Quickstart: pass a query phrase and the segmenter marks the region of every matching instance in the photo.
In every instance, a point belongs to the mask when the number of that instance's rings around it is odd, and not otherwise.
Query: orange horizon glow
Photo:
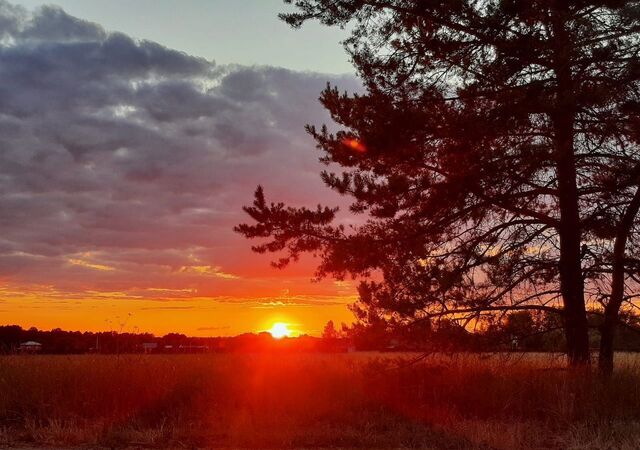
[[[327,283],[327,291],[304,291],[301,286],[294,291],[283,290],[278,294],[275,289],[263,291],[261,297],[241,294],[231,295],[203,295],[194,288],[173,289],[159,288],[130,291],[99,291],[95,290],[71,291],[58,289],[50,286],[0,284],[0,325],[18,325],[25,329],[35,327],[41,330],[51,330],[57,328],[67,331],[76,331],[142,333],[147,332],[159,336],[174,332],[196,337],[234,336],[246,333],[258,333],[267,331],[279,322],[286,324],[289,337],[304,334],[318,337],[327,321],[351,323],[354,317],[346,306],[357,299],[350,288]]]

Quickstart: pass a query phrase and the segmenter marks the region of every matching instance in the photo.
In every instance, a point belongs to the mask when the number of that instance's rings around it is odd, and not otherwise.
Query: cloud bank
[[[199,297],[266,295],[283,289],[274,283],[265,259],[256,258],[248,252],[248,243],[233,234],[230,227],[244,219],[240,207],[250,201],[255,186],[262,183],[273,196],[296,204],[327,202],[327,192],[317,177],[319,167],[313,141],[302,130],[305,123],[322,123],[330,121],[316,97],[328,81],[350,92],[359,88],[355,78],[296,72],[272,67],[223,66],[147,41],[137,41],[124,34],[106,31],[99,25],[71,17],[58,7],[45,7],[32,12],[0,0],[0,278],[5,283],[47,287],[61,292],[131,292],[151,298],[181,297],[187,292]],[[300,276],[307,280],[309,272],[293,270],[288,283]]]

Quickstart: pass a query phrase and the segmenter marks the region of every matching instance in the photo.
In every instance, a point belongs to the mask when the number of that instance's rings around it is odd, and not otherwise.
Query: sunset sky
[[[234,225],[246,219],[240,207],[251,202],[256,185],[261,183],[270,198],[296,205],[341,204],[320,182],[317,149],[303,128],[305,123],[321,124],[330,120],[316,99],[328,80],[351,93],[360,88],[340,43],[347,33],[313,24],[295,32],[275,16],[288,8],[278,0],[108,0],[79,0],[0,2],[0,281],[0,323],[51,329],[150,331],[159,334],[175,331],[191,335],[228,335],[268,329],[275,322],[287,322],[295,333],[319,334],[327,320],[351,322],[352,316],[345,306],[355,300],[354,282],[312,281],[314,262],[310,258],[281,272],[269,266],[270,257],[252,254],[248,242],[231,230]]]

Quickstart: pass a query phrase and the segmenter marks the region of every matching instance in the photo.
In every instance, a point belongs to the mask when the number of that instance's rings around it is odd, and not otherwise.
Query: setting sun
[[[284,337],[288,337],[291,335],[291,331],[286,323],[280,322],[276,322],[268,331],[272,336],[272,337],[276,339],[280,339]]]

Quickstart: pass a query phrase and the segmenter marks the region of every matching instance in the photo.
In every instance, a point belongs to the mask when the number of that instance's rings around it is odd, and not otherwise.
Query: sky
[[[93,0],[59,0],[48,6],[29,0],[12,3],[0,0],[0,323],[48,329],[147,331],[162,334],[174,331],[197,336],[232,335],[266,330],[275,322],[287,322],[295,333],[319,334],[326,321],[352,322],[347,305],[356,299],[354,282],[312,281],[314,262],[310,257],[283,271],[269,267],[270,256],[252,254],[249,243],[231,230],[233,226],[248,219],[240,209],[251,202],[256,185],[261,184],[270,198],[295,205],[342,204],[319,180],[320,164],[313,140],[304,132],[303,125],[329,123],[330,119],[316,99],[328,81],[352,93],[360,88],[339,42],[346,32],[313,25],[294,32],[275,17],[285,6],[273,0],[233,0]]]
[[[151,40],[167,47],[215,61],[220,64],[265,65],[287,68],[294,70],[338,74],[355,72],[339,42],[347,37],[347,33],[338,29],[326,27],[314,22],[306,23],[301,30],[294,30],[277,18],[278,13],[295,10],[292,6],[284,4],[282,0],[54,0],[22,0],[14,2],[30,9],[44,5],[54,4],[60,6],[70,15],[100,24],[106,29],[122,32],[134,38]]]

